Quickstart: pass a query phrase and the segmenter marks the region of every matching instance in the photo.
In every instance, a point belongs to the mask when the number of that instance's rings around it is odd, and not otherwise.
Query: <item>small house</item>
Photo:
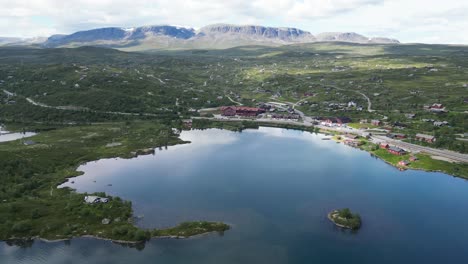
[[[345,138],[351,140],[355,140],[359,138],[359,136],[351,134],[347,134],[346,133]]]
[[[433,125],[437,127],[441,127],[450,124],[446,121],[436,121],[432,123],[434,124]]]
[[[354,101],[350,101],[349,103],[348,101],[348,106],[349,108],[354,107],[358,106],[357,105]]]
[[[225,107],[221,107],[221,111],[223,116],[235,116],[236,114],[236,107],[234,106],[223,106]]]
[[[438,103],[434,103],[434,104],[430,106],[430,109],[442,109],[445,107],[443,105]]]
[[[390,133],[386,135],[388,138],[397,139],[402,139],[406,138],[406,135],[401,133]]]
[[[381,125],[381,121],[379,120],[371,120],[371,124],[375,126],[380,126]]]
[[[418,134],[420,133],[416,134],[415,139],[419,141],[423,141],[429,143],[433,143],[436,139],[435,137],[430,135],[424,134]]]
[[[192,119],[186,119],[182,120],[183,126],[186,128],[190,128],[188,129],[192,128]]]
[[[443,112],[445,112],[445,106],[444,106],[441,104],[434,104],[429,107],[429,111],[438,113]]]
[[[253,107],[249,107],[239,106],[240,107],[235,107],[236,111],[236,115],[243,116],[249,116],[254,117],[263,112],[263,110],[262,109]]]
[[[390,145],[387,143],[381,143],[380,146],[381,149],[386,149],[390,148]]]
[[[406,153],[406,151],[400,148],[396,147],[394,147],[392,146],[387,149],[388,152],[394,155],[399,155],[397,156],[405,155]]]
[[[401,161],[400,162],[399,160],[398,165],[403,166],[407,166],[411,163],[409,161],[403,160]]]
[[[350,146],[354,147],[358,147],[360,145],[362,145],[360,144],[362,143],[357,140],[349,139],[345,139],[344,142],[344,144]]]

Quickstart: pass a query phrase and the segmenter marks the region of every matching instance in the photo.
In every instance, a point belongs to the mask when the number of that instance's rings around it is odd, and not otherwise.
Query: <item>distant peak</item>
[[[221,48],[234,47],[244,45],[263,45],[274,46],[298,43],[323,42],[344,42],[359,43],[382,44],[394,44],[399,43],[398,40],[383,37],[369,38],[354,32],[329,32],[321,33],[315,36],[309,32],[304,30],[292,27],[274,27],[250,24],[242,25],[223,23],[218,23],[205,26],[197,30],[190,27],[174,25],[148,25],[137,27],[110,27],[79,31],[69,35],[54,35],[48,38],[42,45],[46,47],[74,47],[87,45],[94,46],[104,46],[117,48],[122,47],[129,47],[143,45],[149,49],[156,48]]]

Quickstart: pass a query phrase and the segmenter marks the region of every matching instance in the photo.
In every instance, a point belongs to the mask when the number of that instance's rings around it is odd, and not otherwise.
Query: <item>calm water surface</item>
[[[10,133],[4,134],[6,133],[0,133],[0,142],[4,142],[16,140],[18,139],[30,137],[36,135],[36,133],[30,132],[26,132],[24,133]]]
[[[215,234],[184,240],[156,239],[148,242],[143,250],[128,248],[105,241],[81,238],[68,242],[48,243],[36,241],[30,246],[10,246],[0,242],[0,263],[400,263],[468,263],[468,228],[466,224],[468,217],[468,182],[444,174],[415,171],[401,172],[364,152],[330,141],[321,140],[322,136],[299,131],[270,128],[262,128],[239,133],[217,130],[183,132],[182,138],[193,143],[170,147],[166,150],[156,151],[155,155],[143,156],[131,160],[109,159],[92,162],[80,167],[85,174],[66,184],[82,192],[103,191],[133,201],[135,214],[143,217],[138,224],[144,227],[169,227],[186,220],[202,220],[223,221],[231,224],[233,228],[222,236]],[[363,227],[356,233],[341,230],[327,220],[326,214],[333,209],[347,207],[360,213],[363,220]]]

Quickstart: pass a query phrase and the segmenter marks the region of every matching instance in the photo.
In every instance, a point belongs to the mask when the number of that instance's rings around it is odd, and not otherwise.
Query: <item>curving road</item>
[[[108,114],[118,115],[135,116],[143,115],[144,116],[152,116],[157,117],[158,115],[157,114],[149,113],[134,113],[122,112],[104,111],[92,110],[84,107],[66,106],[52,106],[41,103],[35,101],[30,98],[26,98],[26,99],[30,104],[41,107],[45,108],[49,108],[58,110],[77,111],[87,111],[95,113]]]
[[[226,96],[230,101],[240,106],[244,105],[243,104],[239,102],[233,100],[231,97],[227,96]]]
[[[364,97],[365,97],[368,102],[368,104],[367,111],[369,112],[373,112],[376,110],[372,110],[371,105],[372,107],[372,104],[370,98],[363,93],[361,92],[355,91],[355,92],[360,94]]]
[[[367,100],[368,104],[367,111],[370,112],[374,112],[375,110],[371,109],[372,105],[371,101],[369,97],[363,93],[358,91],[353,91],[351,90],[353,92],[357,93],[361,95]],[[338,87],[333,85],[328,85],[326,86],[331,87],[338,90],[346,91],[350,91],[350,90]]]

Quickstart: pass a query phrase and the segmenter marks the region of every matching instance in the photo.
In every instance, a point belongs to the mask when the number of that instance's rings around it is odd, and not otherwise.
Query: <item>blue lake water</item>
[[[240,133],[213,129],[202,131],[185,131],[180,137],[193,143],[170,147],[166,150],[156,151],[155,155],[141,156],[132,160],[108,159],[89,163],[80,167],[85,174],[66,184],[82,192],[103,191],[133,201],[135,215],[144,216],[138,224],[144,227],[168,227],[187,220],[227,221],[233,227],[223,235],[214,234],[183,240],[153,239],[141,250],[123,247],[110,242],[84,238],[74,239],[69,242],[48,243],[36,241],[29,247],[10,246],[0,242],[0,263],[341,263],[468,263],[468,228],[466,224],[468,217],[468,181],[442,174],[417,171],[400,171],[362,151],[329,141],[320,140],[323,136],[299,131],[274,128],[261,128]],[[325,217],[330,210],[347,207],[361,214],[363,227],[355,233],[337,228]]]

